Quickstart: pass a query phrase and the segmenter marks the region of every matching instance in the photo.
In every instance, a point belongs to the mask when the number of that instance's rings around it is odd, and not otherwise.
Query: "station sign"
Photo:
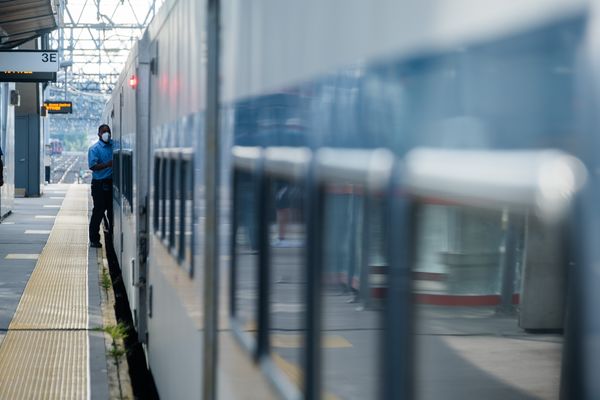
[[[0,71],[0,82],[50,82],[48,81],[56,82],[56,72],[43,72],[21,71]]]
[[[59,69],[59,61],[58,52],[55,50],[0,50],[0,71],[21,71],[44,72],[52,72],[56,73]]]
[[[68,114],[72,113],[72,102],[68,101],[45,101],[43,106],[48,114]]]

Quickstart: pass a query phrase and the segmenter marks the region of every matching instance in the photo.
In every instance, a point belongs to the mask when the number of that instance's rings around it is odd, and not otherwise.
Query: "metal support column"
[[[270,256],[269,235],[270,237],[269,213],[271,201],[270,190],[270,181],[265,174],[264,167],[264,159],[261,159],[257,170],[257,197],[256,201],[258,206],[257,216],[258,236],[258,266],[257,270],[258,294],[258,318],[257,346],[255,356],[257,360],[269,354],[269,302],[270,280]]]
[[[206,204],[204,272],[204,291],[203,296],[204,306],[203,365],[203,399],[211,400],[216,398],[217,384],[217,354],[218,340],[217,333],[218,323],[219,251],[219,196],[220,184],[219,179],[220,169],[219,156],[220,152],[219,131],[219,36],[220,0],[207,0],[207,36],[208,58],[206,76],[207,93],[206,106],[205,145],[205,198]]]
[[[236,295],[237,285],[237,259],[236,255],[237,243],[238,217],[238,197],[239,173],[235,167],[232,168],[231,207],[230,244],[230,271],[229,300],[230,298],[229,307],[230,317],[235,318],[237,313]]]
[[[306,346],[304,372],[304,380],[305,400],[316,400],[321,398],[321,347],[322,301],[321,297],[322,287],[323,253],[324,201],[324,191],[317,181],[315,160],[312,159],[308,173],[307,184],[306,210],[307,238],[306,261],[307,302],[306,317],[307,324],[306,329]]]
[[[367,308],[372,308],[370,283],[369,282],[369,268],[371,244],[371,238],[370,211],[373,204],[369,196],[365,196],[362,209],[363,216],[362,233],[363,231],[361,244],[362,248],[361,255],[359,296],[364,307]]]
[[[413,259],[414,245],[412,238],[414,220],[413,215],[413,206],[409,198],[397,195],[401,181],[399,168],[394,168],[386,197],[386,211],[384,220],[386,237],[384,238],[389,262],[388,287],[385,305],[384,332],[383,345],[381,351],[383,366],[383,377],[384,387],[380,394],[381,399],[396,399],[401,400],[413,398],[414,365],[413,358],[413,325],[412,302],[411,265]]]

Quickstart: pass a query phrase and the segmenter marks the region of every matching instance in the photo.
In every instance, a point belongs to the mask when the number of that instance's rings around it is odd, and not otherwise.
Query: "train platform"
[[[104,261],[102,249],[89,248],[87,236],[90,207],[89,185],[46,185],[43,197],[16,199],[13,211],[0,224],[0,399],[110,399],[116,389],[123,393],[125,389],[118,378],[111,377],[115,362],[107,351],[112,345],[112,338],[106,333],[111,311],[106,307],[108,297],[100,285],[99,272]]]

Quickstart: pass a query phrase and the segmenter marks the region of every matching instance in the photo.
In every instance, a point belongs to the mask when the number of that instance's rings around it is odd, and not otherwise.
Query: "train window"
[[[322,364],[321,369],[323,388],[326,397],[349,399],[381,398],[380,390],[382,381],[380,352],[382,340],[382,326],[385,297],[384,276],[387,266],[384,248],[383,205],[379,198],[365,197],[363,187],[347,184],[331,184],[324,187],[323,264],[321,302],[321,344]]]
[[[158,233],[159,227],[159,205],[160,181],[160,176],[162,160],[159,157],[155,156],[154,161],[154,165],[153,194],[154,198],[153,211],[153,219],[154,231]]]
[[[123,186],[122,193],[128,203],[130,207],[133,207],[133,200],[132,202],[133,194],[133,158],[131,150],[123,150],[122,153],[122,178]]]
[[[194,272],[193,255],[194,232],[193,228],[194,224],[194,174],[193,153],[190,153],[190,159],[186,161],[186,171],[184,199],[185,199],[185,204],[184,243],[184,261],[189,267],[190,276],[193,276]]]
[[[236,196],[232,200],[235,214],[232,240],[234,261],[235,265],[233,281],[234,291],[233,306],[233,315],[241,331],[254,339],[257,330],[258,268],[258,240],[257,195],[257,183],[253,174],[243,172],[236,172],[233,194]]]
[[[122,151],[121,152],[121,158],[120,162],[121,172],[120,182],[121,194],[123,196],[125,196],[127,192],[127,181],[126,177],[127,173],[127,162],[126,151],[124,150]],[[127,202],[123,202],[124,205]]]
[[[160,237],[164,239],[166,236],[166,229],[167,207],[167,182],[168,160],[163,158],[161,161],[160,178],[160,182],[159,186],[160,196],[159,202],[160,212],[159,220],[160,230]]]
[[[168,216],[167,220],[168,228],[168,247],[175,253],[176,239],[177,216],[175,212],[176,208],[176,203],[179,194],[178,185],[177,172],[178,168],[177,167],[178,161],[171,157],[168,161],[169,166],[168,181],[167,185],[169,190],[168,195]]]
[[[300,376],[291,371],[302,369],[305,345],[304,336],[305,331],[306,277],[305,263],[306,255],[306,224],[304,212],[304,190],[302,186],[290,181],[276,180],[271,183],[270,191],[272,208],[268,216],[268,221],[260,221],[268,224],[268,232],[270,249],[269,311],[269,341],[272,359],[281,372],[286,375],[290,384],[301,390],[302,384]]]
[[[121,171],[121,165],[120,161],[121,157],[121,153],[120,150],[115,150],[113,153],[113,196],[117,201],[120,199]]]
[[[193,171],[191,159],[185,158],[181,160],[180,185],[180,189],[181,193],[180,197],[179,214],[179,229],[180,233],[179,238],[179,250],[178,255],[180,262],[189,267],[190,276],[192,273],[192,241],[193,207]]]
[[[184,150],[165,149],[155,155],[154,164],[154,197],[153,220],[154,230],[173,256],[181,264],[187,267],[191,277],[192,273],[192,255],[193,199],[193,177],[192,152]]]
[[[178,199],[177,210],[178,219],[177,228],[177,256],[179,261],[183,263],[185,251],[185,229],[186,213],[185,215],[186,207],[186,193],[187,187],[186,183],[187,169],[187,160],[180,160],[180,167],[178,175],[178,186],[179,192],[177,195]]]
[[[559,230],[544,224],[532,216],[527,217],[507,211],[490,211],[452,205],[420,203],[416,213],[416,240],[413,276],[415,326],[416,386],[416,399],[444,398],[449,399],[476,398],[558,398],[560,377],[566,275],[569,263],[563,251]]]

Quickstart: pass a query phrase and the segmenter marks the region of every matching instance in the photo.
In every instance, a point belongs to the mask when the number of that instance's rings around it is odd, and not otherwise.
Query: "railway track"
[[[70,153],[60,155],[53,158],[51,166],[51,182],[56,183],[91,183],[91,175],[87,165],[87,157],[85,153]]]

